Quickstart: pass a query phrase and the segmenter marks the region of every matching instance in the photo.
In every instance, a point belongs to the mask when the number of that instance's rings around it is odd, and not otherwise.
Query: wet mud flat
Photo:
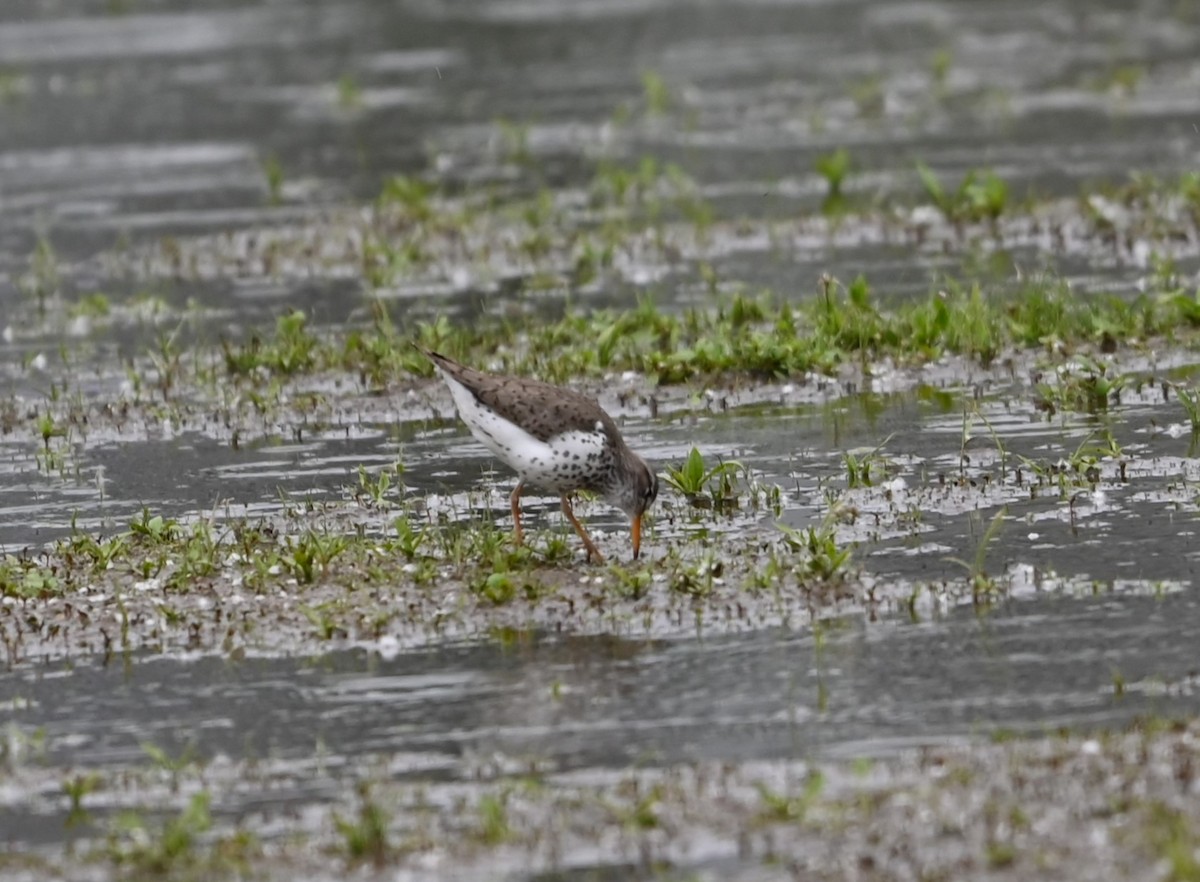
[[[685,5],[293,3],[204,8],[138,0],[75,11],[15,2],[0,12],[0,640],[0,874],[6,879],[1057,879],[1198,878],[1196,592],[1200,190],[1195,174],[1197,20],[1189,4],[973,4]],[[611,562],[588,566],[551,499],[530,499],[530,547],[512,547],[507,476],[471,441],[411,340],[488,368],[530,374],[595,393],[665,482],[640,562],[630,562],[623,518],[588,499],[578,507]]]

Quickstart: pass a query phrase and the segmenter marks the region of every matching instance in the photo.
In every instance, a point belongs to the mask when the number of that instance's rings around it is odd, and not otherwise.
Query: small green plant
[[[266,339],[254,333],[244,345],[238,346],[222,341],[225,365],[228,372],[234,375],[250,375],[262,370],[279,375],[288,376],[311,369],[317,365],[317,356],[321,349],[318,339],[307,329],[307,316],[302,310],[292,310],[277,318],[274,338]]]
[[[529,125],[525,123],[518,123],[504,119],[497,119],[496,124],[499,135],[499,142],[504,161],[514,166],[533,166],[533,155],[529,146]]]
[[[844,148],[840,148],[833,152],[818,157],[815,163],[816,172],[826,181],[827,191],[821,210],[828,215],[839,213],[845,208],[845,198],[843,190],[843,184],[851,169],[851,160],[849,152]]]
[[[313,606],[302,604],[298,608],[315,630],[319,640],[326,641],[345,636],[346,632],[339,623],[335,615],[338,606],[334,601]]]
[[[668,466],[665,478],[667,483],[687,498],[690,504],[699,507],[728,507],[731,498],[736,505],[736,493],[734,489],[734,481],[737,475],[745,472],[745,467],[737,461],[719,461],[709,468],[698,448],[693,447],[680,467]]]
[[[287,550],[283,557],[284,564],[300,583],[309,584],[314,582],[317,576],[323,573],[333,561],[349,547],[349,540],[344,535],[326,533],[308,529],[298,537],[289,539],[286,544]]]
[[[803,823],[808,813],[820,798],[825,786],[824,775],[820,772],[815,770],[806,775],[801,793],[794,795],[787,795],[776,792],[760,781],[757,786],[762,806],[758,814],[759,820],[777,823]]]
[[[1145,828],[1150,843],[1158,853],[1164,865],[1163,878],[1172,882],[1200,882],[1200,829],[1189,813],[1160,801],[1153,801],[1147,806]]]
[[[991,171],[969,170],[954,191],[947,191],[932,170],[923,163],[917,163],[917,170],[926,194],[947,220],[953,224],[972,223],[984,221],[994,222],[1002,216],[1008,205],[1008,185]]]
[[[886,469],[886,460],[881,456],[880,452],[890,439],[890,436],[874,448],[866,452],[844,451],[842,455],[847,479],[847,488],[872,487],[876,481]]]
[[[1079,355],[1068,364],[1060,367],[1054,374],[1053,381],[1038,381],[1035,388],[1035,405],[1051,414],[1059,410],[1095,414],[1106,412],[1110,406],[1118,400],[1121,391],[1129,382],[1125,376],[1113,373],[1109,364],[1086,355]]]
[[[426,541],[426,530],[415,528],[410,518],[407,514],[396,518],[393,522],[393,526],[396,532],[395,546],[404,556],[406,560],[411,561],[415,559],[421,547]]]
[[[433,197],[435,192],[432,184],[415,177],[400,175],[394,175],[386,180],[377,201],[377,206],[390,214],[396,214],[405,219],[421,223],[429,221],[434,217]]]
[[[5,596],[30,599],[47,598],[59,594],[63,588],[62,582],[51,568],[41,566],[35,561],[23,556],[4,555],[0,560],[0,596]]]
[[[88,819],[88,813],[83,806],[83,801],[86,796],[99,790],[103,784],[103,777],[94,771],[89,773],[80,773],[66,779],[62,782],[63,790],[69,801],[68,825],[84,822]]]
[[[54,438],[63,438],[67,437],[68,432],[67,428],[59,424],[56,420],[53,414],[46,410],[41,415],[38,419],[38,431],[42,438],[46,450],[50,450],[50,441]]]
[[[277,205],[281,203],[285,178],[284,168],[277,154],[272,153],[265,156],[261,161],[261,167],[265,178],[270,205]]]
[[[0,67],[0,102],[7,103],[15,103],[27,94],[29,87],[29,79],[15,68],[7,67]]]
[[[634,792],[631,804],[612,807],[613,813],[623,826],[632,830],[641,831],[657,829],[662,823],[659,814],[664,795],[664,788],[660,783],[647,788],[639,788]]]
[[[1111,669],[1111,675],[1113,695],[1119,698],[1124,696],[1126,691],[1126,679],[1119,669],[1114,666]]]
[[[82,556],[90,560],[93,572],[100,573],[110,569],[122,555],[128,545],[125,535],[117,535],[105,540],[101,540],[88,534],[76,533],[61,547],[68,561],[73,561],[76,556]]]
[[[210,798],[207,792],[200,792],[193,795],[178,815],[165,821],[159,829],[153,831],[139,814],[128,812],[119,816],[109,834],[108,853],[113,862],[126,867],[138,878],[169,878],[200,866],[205,862],[199,851],[201,837],[211,828]]]
[[[802,556],[796,571],[802,581],[814,581],[825,582],[843,578],[851,558],[852,548],[838,546],[836,532],[831,517],[826,517],[820,525],[797,529],[782,523],[776,525],[783,535],[784,543],[789,550]]]
[[[671,559],[667,581],[668,588],[674,593],[699,598],[707,597],[712,594],[715,582],[724,573],[724,562],[717,557],[714,552],[710,551],[702,555],[698,559],[689,561],[682,560],[677,557]]]
[[[141,745],[142,750],[155,766],[169,774],[171,779],[171,787],[174,792],[178,790],[181,776],[186,772],[199,767],[200,759],[194,744],[190,743],[183,748],[177,756],[171,756],[167,751],[155,744],[146,742]]]
[[[636,600],[644,596],[651,586],[652,582],[652,574],[644,569],[629,569],[614,563],[609,563],[608,570],[614,579],[615,592],[621,597]]]
[[[478,586],[478,593],[495,605],[503,605],[515,598],[517,591],[517,586],[511,573],[505,572],[492,572],[482,579]]]
[[[355,496],[360,502],[375,508],[387,508],[391,504],[388,498],[389,492],[393,488],[392,478],[402,476],[405,469],[404,464],[398,461],[391,466],[380,469],[376,476],[372,477],[365,467],[360,465],[357,472],[358,486]],[[402,490],[403,485],[401,480],[400,486]]]
[[[361,107],[363,98],[361,85],[352,74],[346,73],[339,77],[336,84],[337,100],[339,106],[345,110],[353,110]]]
[[[991,546],[1000,533],[1008,510],[1006,506],[1001,508],[991,520],[978,541],[974,558],[969,562],[960,558],[950,557],[946,559],[960,565],[967,571],[973,597],[976,603],[988,602],[1000,589],[996,580],[988,575],[986,568],[986,557]]]
[[[156,384],[165,402],[169,397],[183,371],[182,360],[182,353],[177,340],[183,325],[179,325],[170,333],[163,332],[158,335],[155,348],[149,350],[148,355],[155,370]]]
[[[1177,386],[1175,388],[1177,397],[1184,409],[1189,420],[1193,436],[1200,434],[1200,390],[1191,389]]]
[[[173,519],[167,519],[160,515],[151,515],[148,508],[143,508],[142,512],[130,522],[130,531],[133,536],[142,538],[149,543],[162,544],[173,542],[178,538],[179,530],[177,521]]]
[[[359,804],[356,816],[349,820],[335,812],[333,817],[336,828],[342,837],[344,850],[352,862],[370,861],[379,867],[385,864],[392,850],[388,836],[388,815],[372,797],[368,783],[362,782],[358,785]]]
[[[101,292],[93,292],[81,298],[71,309],[72,315],[96,319],[106,317],[111,314],[112,308],[109,298]]]
[[[644,71],[641,76],[644,105],[648,116],[661,116],[668,113],[673,102],[670,90],[662,76],[654,71]]]
[[[885,85],[881,75],[873,74],[862,78],[853,83],[850,88],[850,96],[857,108],[859,115],[867,120],[881,117],[886,109],[886,98]]]
[[[948,49],[943,48],[936,51],[933,56],[930,64],[931,77],[935,90],[939,96],[944,95],[947,85],[954,58],[952,52]]]
[[[477,838],[486,845],[497,846],[510,840],[514,834],[508,818],[508,792],[502,792],[498,794],[485,794],[481,796],[477,805],[478,822],[477,827]]]
[[[61,274],[59,260],[50,239],[40,234],[30,259],[29,271],[19,280],[18,285],[25,295],[31,298],[36,302],[39,315],[45,315],[47,302],[52,298],[57,297],[61,289]]]

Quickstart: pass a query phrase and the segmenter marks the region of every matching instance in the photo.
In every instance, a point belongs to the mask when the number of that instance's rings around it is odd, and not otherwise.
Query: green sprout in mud
[[[165,518],[161,515],[152,515],[148,508],[143,508],[142,512],[130,522],[130,531],[132,535],[152,544],[163,544],[172,542],[177,538],[179,530],[178,522],[173,519]]]
[[[419,224],[434,220],[435,213],[432,201],[436,191],[434,185],[417,177],[401,175],[394,175],[386,180],[376,202],[376,209],[387,214],[393,222],[400,219]]]
[[[621,826],[634,831],[644,831],[658,829],[662,824],[660,814],[665,795],[665,788],[659,784],[645,789],[637,788],[631,793],[632,803],[616,805],[608,802],[607,807]]]
[[[368,784],[363,782],[358,785],[359,806],[354,818],[345,818],[335,812],[333,818],[335,826],[342,838],[343,848],[351,863],[370,862],[377,866],[384,865],[394,850],[388,838],[389,816],[373,797]]]
[[[50,569],[39,566],[36,561],[12,555],[4,555],[0,560],[0,596],[30,599],[45,598],[61,593],[62,583],[59,577]]]
[[[103,777],[95,772],[77,774],[62,781],[63,794],[67,797],[69,804],[67,822],[68,826],[84,823],[88,820],[89,814],[83,805],[84,798],[100,790],[103,786]]]
[[[1096,414],[1106,412],[1110,405],[1117,402],[1121,391],[1127,384],[1127,377],[1112,374],[1110,365],[1086,355],[1080,355],[1070,364],[1057,370],[1054,382],[1038,381],[1035,391],[1035,405],[1052,415],[1059,410]]]
[[[373,478],[362,464],[357,469],[358,486],[354,494],[359,503],[372,508],[386,509],[392,505],[389,496],[394,487],[403,492],[403,476],[405,469],[404,463],[398,460],[390,466],[381,469]],[[393,485],[394,476],[398,481]]]
[[[655,71],[644,71],[641,76],[643,99],[647,115],[652,116],[662,116],[667,114],[674,102],[671,91],[663,77]]]
[[[930,72],[935,91],[938,96],[945,96],[949,79],[949,75],[953,65],[954,59],[953,53],[949,49],[943,48],[935,51],[930,64]]]
[[[1200,435],[1200,390],[1176,386],[1175,389],[1176,395],[1188,418],[1193,437]]]
[[[886,472],[887,462],[880,452],[890,439],[890,436],[874,448],[864,453],[857,453],[853,451],[843,451],[842,457],[845,469],[848,489],[874,486],[875,482]]]
[[[865,119],[873,119],[881,117],[886,109],[886,98],[885,85],[881,76],[877,74],[872,74],[853,83],[850,88],[850,96],[857,108],[859,115]]]
[[[933,171],[923,163],[917,163],[917,170],[926,195],[948,222],[956,225],[986,221],[995,222],[1002,216],[1008,206],[1009,196],[1007,183],[990,171],[969,170],[954,190],[947,190]]]
[[[825,788],[825,776],[819,771],[815,770],[806,775],[801,793],[792,795],[777,792],[761,781],[756,784],[761,804],[757,819],[761,822],[778,823],[803,823],[813,807],[817,806]]]
[[[851,169],[851,160],[849,152],[844,148],[840,148],[835,151],[818,157],[815,163],[815,170],[826,181],[827,191],[822,204],[822,212],[827,215],[837,214],[847,208],[843,187],[845,180]]]
[[[36,302],[38,314],[42,316],[46,314],[48,301],[58,296],[61,288],[61,271],[58,257],[50,240],[42,234],[38,239],[31,257],[29,271],[18,282],[18,286],[25,295]]]
[[[344,535],[320,532],[310,529],[293,539],[287,540],[283,562],[289,571],[303,584],[311,584],[316,580],[317,576],[324,573],[333,561],[349,547],[349,539]]]
[[[166,874],[177,870],[181,864],[191,863],[195,859],[194,852],[200,837],[210,829],[212,821],[209,809],[210,797],[206,792],[194,794],[179,815],[166,821],[155,838],[148,830],[144,821],[137,814],[127,813],[119,818],[109,841],[110,854],[117,863],[132,865],[142,871]]]
[[[1098,91],[1104,91],[1114,93],[1125,98],[1132,97],[1145,79],[1147,72],[1145,66],[1138,64],[1120,64],[1115,66],[1103,76],[1096,79],[1096,87]]]
[[[393,522],[393,528],[396,534],[395,547],[408,561],[414,561],[421,547],[427,540],[426,530],[415,528],[410,517],[406,514],[396,518]]]
[[[529,134],[530,128],[528,124],[504,119],[498,119],[495,124],[498,131],[500,152],[504,162],[516,166],[532,166],[535,162],[529,146]]]
[[[141,745],[142,751],[153,763],[157,768],[168,773],[170,777],[170,787],[173,792],[178,792],[182,777],[185,773],[198,769],[201,765],[199,756],[194,743],[189,743],[177,755],[173,756],[156,744],[146,742]]]
[[[336,85],[337,103],[344,110],[354,110],[361,107],[363,98],[362,86],[354,75],[349,73],[345,73],[338,78]]]
[[[0,103],[14,103],[25,95],[28,90],[29,84],[27,77],[18,70],[11,67],[0,67]]]
[[[47,734],[44,728],[29,730],[19,726],[10,720],[0,731],[0,771],[12,773],[31,760],[41,763],[46,762],[47,750]]]
[[[1145,825],[1148,838],[1153,848],[1157,851],[1165,865],[1163,878],[1175,882],[1200,882],[1200,827],[1188,813],[1161,801],[1153,801],[1148,804],[1148,817]]]
[[[694,598],[702,598],[710,596],[713,592],[716,579],[721,578],[724,572],[725,563],[715,552],[709,551],[693,560],[687,561],[672,556],[668,565],[667,584],[671,592]]]
[[[475,593],[498,606],[511,602],[517,595],[517,585],[511,573],[506,571],[495,571],[482,577],[473,587]]]
[[[475,833],[476,838],[482,843],[489,846],[497,846],[511,840],[515,834],[509,819],[508,807],[509,795],[505,790],[497,794],[485,794],[481,796],[477,805],[477,823]]]
[[[72,306],[70,311],[73,316],[96,319],[104,318],[110,315],[112,311],[112,305],[108,296],[101,292],[93,292],[84,296]]]
[[[668,466],[665,476],[666,483],[687,498],[688,502],[695,507],[725,509],[737,506],[736,477],[746,471],[745,467],[738,461],[720,461],[709,467],[698,448],[693,447],[681,466]]]
[[[164,402],[168,401],[172,390],[176,387],[183,372],[182,352],[178,344],[178,340],[182,327],[182,323],[170,333],[159,333],[156,346],[147,353],[155,372],[156,383]],[[139,377],[137,384],[141,382]]]
[[[340,610],[340,603],[332,602],[312,606],[305,604],[299,605],[299,610],[311,625],[318,640],[324,642],[346,636],[345,630],[340,626],[337,614]]]
[[[776,525],[782,534],[784,545],[792,552],[800,555],[800,561],[796,569],[797,575],[804,581],[828,582],[845,577],[852,555],[852,547],[838,545],[836,531],[831,518],[827,517],[822,524],[799,529],[780,523]]]
[[[253,836],[240,831],[213,841],[205,840],[212,826],[209,794],[203,791],[193,795],[179,814],[153,826],[136,812],[124,812],[109,828],[106,853],[109,860],[120,868],[127,879],[170,879],[237,878],[245,873],[249,859],[259,856],[259,847]]]
[[[43,441],[44,447],[47,451],[50,449],[50,443],[52,438],[64,438],[68,436],[68,431],[66,427],[58,423],[53,414],[48,411],[44,411],[38,419],[38,431]]]
[[[999,583],[987,573],[986,566],[987,555],[992,545],[1001,532],[1004,520],[1009,510],[1004,506],[992,519],[978,541],[974,558],[969,562],[959,558],[951,557],[946,559],[961,566],[967,571],[974,601],[978,604],[987,603],[999,593],[1000,587]]]
[[[264,369],[273,374],[287,376],[312,369],[316,364],[316,353],[319,344],[317,339],[307,328],[307,317],[303,311],[293,310],[277,318],[274,337],[267,340],[255,333],[245,345],[237,346],[224,341],[223,346],[225,364],[229,373],[235,375],[253,375]]]
[[[285,179],[285,174],[283,166],[278,156],[272,153],[264,157],[261,161],[261,168],[265,179],[270,205],[279,205],[282,201],[283,188]]]
[[[616,563],[609,563],[607,573],[615,579],[614,590],[618,596],[632,600],[638,600],[645,596],[652,584],[653,580],[652,574],[644,568],[628,568]]]

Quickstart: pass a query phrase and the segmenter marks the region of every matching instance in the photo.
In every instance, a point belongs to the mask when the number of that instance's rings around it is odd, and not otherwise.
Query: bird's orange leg
[[[568,496],[564,494],[561,498],[561,504],[563,512],[583,541],[588,553],[589,561],[594,557],[598,563],[604,563],[604,557],[592,541],[586,531],[573,512]]]
[[[523,532],[521,522],[521,513],[520,500],[525,488],[525,481],[521,479],[510,496],[511,509],[514,521],[514,541],[515,545],[519,546],[523,545]]]

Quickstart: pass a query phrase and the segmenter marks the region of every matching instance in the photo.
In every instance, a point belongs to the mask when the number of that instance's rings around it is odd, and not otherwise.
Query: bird
[[[633,559],[640,555],[643,514],[653,505],[658,493],[658,477],[645,460],[628,447],[613,419],[596,400],[578,392],[526,377],[489,374],[462,364],[442,354],[418,345],[418,349],[431,361],[448,387],[460,417],[478,441],[518,474],[518,482],[510,497],[516,545],[523,545],[520,498],[530,486],[559,494],[563,513],[583,541],[588,561],[605,559],[571,509],[570,496],[580,490],[593,491],[630,517]]]

